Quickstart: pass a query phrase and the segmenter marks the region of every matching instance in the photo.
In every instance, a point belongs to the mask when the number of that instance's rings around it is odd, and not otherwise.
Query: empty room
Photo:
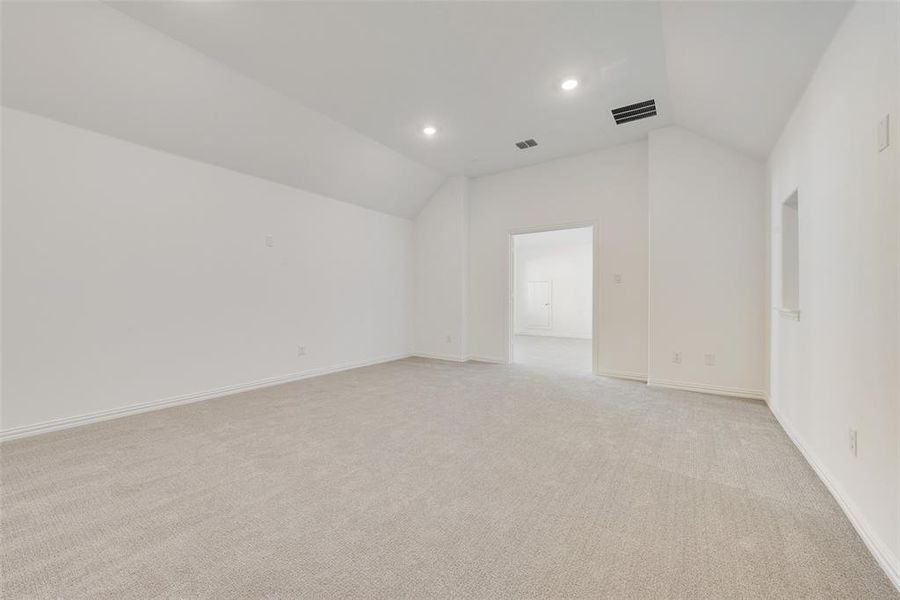
[[[0,403],[0,598],[17,599],[787,599],[900,599],[900,1],[405,2],[1,0],[2,380]]]
[[[592,341],[593,307],[594,226],[517,233],[513,235],[512,262],[512,308],[510,312],[513,319],[511,362],[591,374],[594,354]]]

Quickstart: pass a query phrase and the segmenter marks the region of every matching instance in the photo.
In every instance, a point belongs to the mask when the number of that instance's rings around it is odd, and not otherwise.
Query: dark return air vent
[[[652,99],[647,101],[637,103],[617,108],[611,111],[616,123],[621,124],[650,117],[657,115],[655,100]]]
[[[520,150],[523,150],[537,146],[537,142],[533,139],[530,139],[514,143]]]

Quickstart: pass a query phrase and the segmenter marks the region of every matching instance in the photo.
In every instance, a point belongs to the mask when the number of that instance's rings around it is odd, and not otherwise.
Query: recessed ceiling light
[[[435,126],[431,125],[428,125],[423,128],[423,133],[427,136],[433,136],[436,134],[437,130]]]
[[[570,78],[565,80],[561,83],[561,88],[566,91],[570,91],[575,89],[579,84],[577,79]]]

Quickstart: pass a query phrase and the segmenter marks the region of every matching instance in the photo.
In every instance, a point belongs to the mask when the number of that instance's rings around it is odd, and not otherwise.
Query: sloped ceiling
[[[3,2],[2,7],[2,104],[152,147],[402,217],[415,216],[444,178],[442,174],[193,50],[99,2]]]
[[[446,174],[481,175],[643,138],[649,129],[670,123],[659,5],[640,2],[236,2],[153,2],[115,4],[117,8],[308,106]],[[609,109],[654,97],[661,108],[658,119],[615,126]],[[571,75],[582,81],[576,93],[567,94],[558,87],[562,79]],[[423,125],[431,121],[440,129],[435,139],[426,139],[421,133]],[[523,152],[514,147],[516,141],[535,138],[539,146]]]
[[[231,2],[117,2],[3,3],[3,104],[400,216],[414,216],[446,174],[477,176],[641,139],[652,129],[676,123],[762,159],[766,157],[850,4],[841,2],[785,2]],[[609,109],[654,97],[660,110],[656,117],[623,125],[614,124]],[[560,91],[559,82],[574,76],[582,83],[572,94]],[[538,147],[519,151],[514,141],[537,138]],[[439,133],[429,140],[420,132],[425,123],[435,123]]]
[[[766,158],[807,84],[821,56],[850,7],[846,2],[740,2],[669,2],[662,5],[663,34],[669,79],[670,100],[674,118],[678,124],[762,159]]]

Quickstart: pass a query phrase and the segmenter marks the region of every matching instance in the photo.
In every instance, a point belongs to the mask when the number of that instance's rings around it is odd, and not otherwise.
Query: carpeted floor
[[[592,340],[546,336],[522,335],[516,334],[513,339],[513,362],[517,364],[548,367],[558,371],[578,372],[588,374],[592,372]]]
[[[542,371],[536,368],[409,359],[2,444],[2,598],[482,598],[710,598],[898,598],[841,511],[761,402],[648,388],[640,383]]]

